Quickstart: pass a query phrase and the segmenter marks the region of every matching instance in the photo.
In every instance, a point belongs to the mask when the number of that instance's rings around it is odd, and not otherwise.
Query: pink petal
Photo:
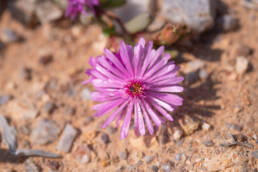
[[[128,106],[128,109],[125,117],[124,122],[122,126],[120,134],[120,138],[123,139],[126,137],[127,137],[130,125],[132,114],[133,106],[134,105],[130,102]]]
[[[112,121],[113,123],[113,121],[116,117],[122,110],[127,104],[128,102],[127,101],[125,102],[113,113],[109,116],[102,126],[102,128],[106,128]]]

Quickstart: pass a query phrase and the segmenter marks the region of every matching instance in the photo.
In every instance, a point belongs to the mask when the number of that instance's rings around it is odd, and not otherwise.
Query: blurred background
[[[79,14],[73,19],[64,15],[68,5],[66,0],[0,0],[0,112],[15,129],[17,136],[18,148],[39,149],[60,154],[63,158],[53,159],[27,156],[22,158],[11,154],[3,140],[0,138],[0,172],[22,171],[31,172],[56,172],[131,171],[148,171],[159,172],[182,171],[228,171],[257,172],[258,168],[258,65],[258,0],[119,0],[100,0],[94,11],[88,9],[86,14]],[[80,84],[87,78],[84,72],[89,66],[88,61],[91,56],[95,57],[102,54],[105,47],[115,51],[119,48],[119,40],[124,40],[129,44],[135,44],[140,37],[153,41],[156,47],[165,46],[167,52],[171,54],[171,58],[180,66],[179,74],[184,76],[184,105],[171,114],[176,121],[162,126],[153,136],[135,137],[132,128],[127,138],[121,141],[119,137],[119,129],[112,126],[102,130],[101,125],[105,118],[93,118],[94,111],[90,108],[96,103],[91,100],[91,93],[94,89],[89,85]],[[0,135],[4,135],[2,130]]]

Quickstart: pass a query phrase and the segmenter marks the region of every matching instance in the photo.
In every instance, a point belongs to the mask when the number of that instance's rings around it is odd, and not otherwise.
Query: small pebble
[[[128,154],[127,151],[124,151],[120,153],[120,157],[122,160],[126,160],[128,158]]]
[[[25,135],[30,135],[31,131],[31,127],[28,125],[22,125],[19,129],[20,132]]]
[[[90,152],[87,146],[85,145],[79,145],[75,150],[72,155],[79,163],[89,163],[91,159]]]
[[[178,161],[180,161],[182,158],[182,153],[177,153],[175,156],[175,160]]]
[[[169,135],[167,127],[163,126],[162,126],[160,130],[160,133],[158,137],[159,143],[160,144],[165,144],[169,142]]]
[[[142,159],[141,161],[140,159],[135,165],[135,167],[138,167],[142,165],[143,163]]]
[[[20,71],[20,73],[19,74],[22,79],[29,81],[32,79],[32,69],[27,67],[23,67]]]
[[[202,124],[202,129],[206,131],[210,130],[211,129],[211,125],[205,122]]]
[[[233,124],[233,129],[236,131],[242,131],[243,127],[237,124]]]
[[[153,161],[154,157],[152,156],[147,156],[149,155],[145,156],[144,155],[143,160],[144,162],[149,163]]]
[[[49,160],[47,163],[47,165],[50,169],[55,171],[59,170],[62,165],[62,163],[58,161]]]
[[[207,140],[202,143],[207,147],[210,147],[214,145],[214,142],[211,140]]]
[[[63,152],[64,152],[68,153],[71,148],[75,138],[77,136],[78,132],[72,125],[68,124],[66,125],[60,140],[58,143],[57,148],[57,150],[59,150]]]
[[[184,132],[186,135],[190,135],[196,131],[196,129],[197,131],[200,125],[200,121],[192,118],[188,116],[187,117],[186,115],[184,120],[180,120],[179,122],[184,131]]]
[[[197,71],[190,72],[186,74],[184,78],[184,82],[187,84],[192,84],[198,81],[199,79],[199,70],[195,70]]]
[[[109,144],[110,143],[110,139],[108,134],[104,133],[101,135],[101,139],[105,145]]]
[[[32,160],[33,159],[27,159],[24,163],[25,172],[39,172],[40,170],[38,166],[36,165],[35,164]]]
[[[200,79],[204,79],[203,80],[208,78],[208,74],[206,70],[205,69],[201,69],[199,72],[199,75]]]
[[[48,54],[40,56],[39,60],[39,64],[40,64],[44,66],[48,65],[53,62],[53,56],[51,54]]]
[[[158,166],[153,165],[152,167],[152,171],[154,172],[158,172],[159,170]]]
[[[254,158],[258,159],[258,150],[253,151],[251,154],[253,158],[254,156]]]
[[[67,105],[64,107],[64,113],[67,115],[71,116],[75,114],[76,113],[76,109]]]
[[[117,128],[110,126],[108,128],[109,133],[112,134],[116,133],[118,130]]]
[[[165,171],[163,172],[170,172],[171,170],[171,168],[169,164],[164,164],[160,167]]]
[[[7,28],[3,29],[3,30],[0,37],[1,37],[1,40],[5,43],[12,43],[17,42],[22,40],[22,37],[19,35],[14,31],[8,28]]]
[[[95,120],[94,119],[92,116],[86,116],[83,120],[83,125],[87,125],[91,122]]]
[[[236,72],[239,74],[243,74],[247,71],[249,63],[247,59],[247,58],[240,56],[241,57],[237,57],[236,64]]]
[[[181,139],[183,135],[183,131],[178,129],[178,130],[175,131],[173,135],[173,140],[176,141],[180,140]]]
[[[0,95],[0,106],[5,104],[9,102],[9,101],[13,99],[13,96],[11,95]]]
[[[58,135],[60,132],[60,127],[57,125],[55,121],[50,120],[46,119],[41,119],[43,120],[38,121],[35,128],[32,131],[32,138],[34,143],[42,145],[50,143],[57,139]]]
[[[88,89],[84,88],[81,93],[81,97],[83,101],[90,100],[91,100],[91,93]]]
[[[229,14],[225,15],[222,17],[222,27],[224,31],[231,31],[236,30],[239,26],[239,20],[235,17]]]
[[[55,103],[51,102],[50,103],[49,101],[45,104],[44,109],[48,114],[52,114],[57,108],[57,105]]]

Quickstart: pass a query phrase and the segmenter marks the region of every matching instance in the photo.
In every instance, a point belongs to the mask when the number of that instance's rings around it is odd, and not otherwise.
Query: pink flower
[[[154,50],[152,42],[145,43],[145,39],[141,39],[134,48],[121,41],[119,50],[116,54],[107,49],[104,50],[104,55],[95,58],[91,58],[89,63],[93,67],[85,72],[90,76],[90,79],[84,82],[86,84],[90,82],[94,85],[96,92],[91,93],[94,100],[102,103],[94,106],[93,109],[97,111],[95,115],[97,117],[103,116],[109,112],[112,112],[103,124],[103,128],[109,125],[111,122],[115,121],[118,128],[122,119],[123,121],[120,134],[121,139],[125,138],[128,134],[129,129],[132,117],[134,121],[134,130],[137,135],[144,135],[146,132],[145,124],[151,136],[154,132],[153,124],[159,127],[165,120],[174,121],[169,112],[174,111],[176,107],[182,105],[183,99],[174,93],[182,92],[184,88],[178,85],[184,78],[177,76],[177,70],[179,69],[174,62],[170,61],[170,54],[164,54],[164,47],[160,47],[158,50]]]
[[[66,11],[66,16],[70,16],[73,20],[77,15],[78,13],[87,14],[86,9],[87,8],[93,11],[94,13],[94,7],[99,5],[99,1],[97,0],[68,0],[68,7]]]

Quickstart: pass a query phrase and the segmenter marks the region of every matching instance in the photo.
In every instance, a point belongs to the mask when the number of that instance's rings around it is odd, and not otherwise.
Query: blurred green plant
[[[99,0],[100,6],[100,7],[105,8],[113,8],[118,7],[123,5],[128,1],[126,0]]]

